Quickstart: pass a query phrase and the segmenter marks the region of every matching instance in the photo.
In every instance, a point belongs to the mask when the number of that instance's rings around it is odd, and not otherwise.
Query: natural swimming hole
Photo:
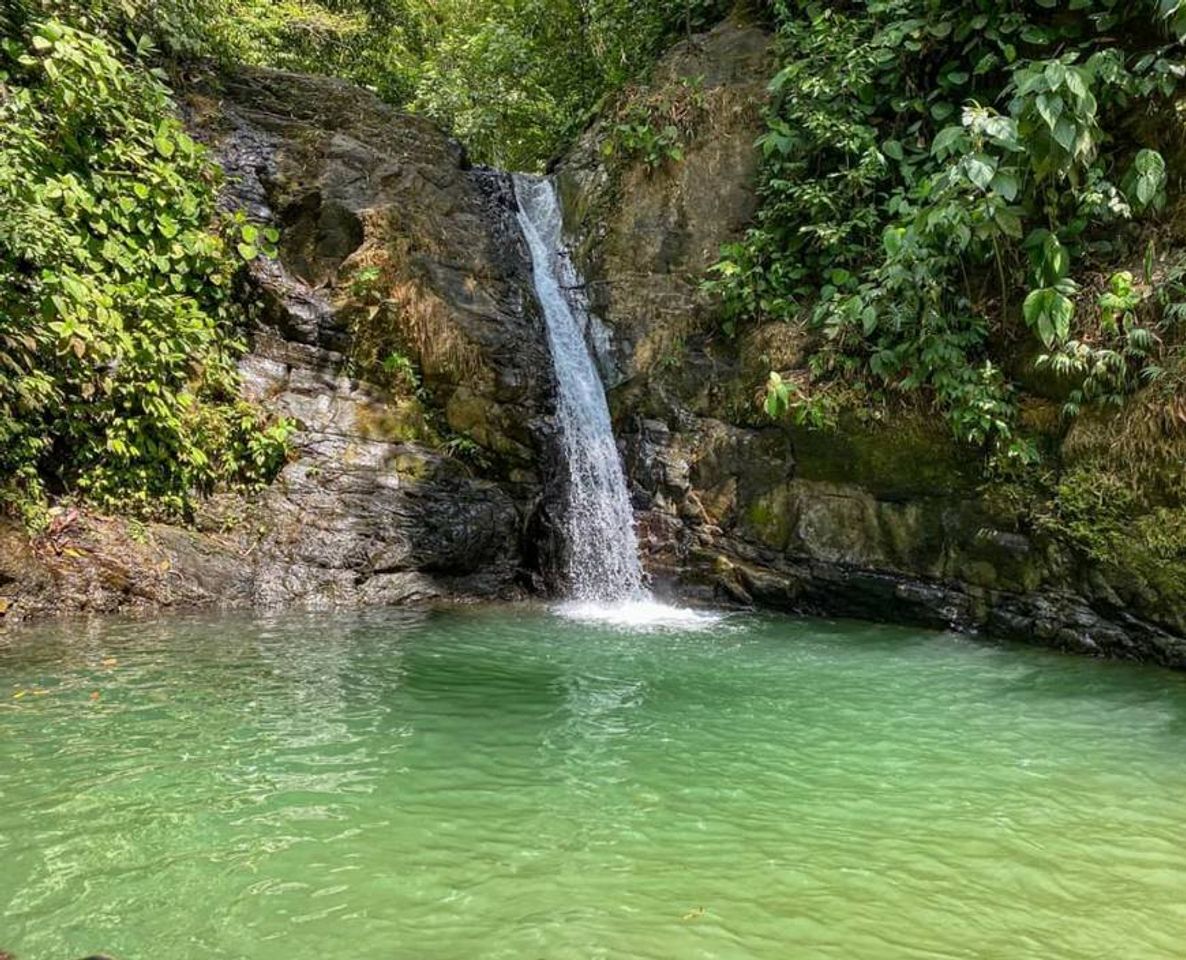
[[[537,958],[778,958],[880,960],[899,958],[1181,958],[1186,932],[1186,679],[1176,673],[894,627],[750,614],[648,627],[575,621],[534,605],[407,611],[184,617],[154,622],[106,621],[28,627],[0,640],[0,945],[22,960],[66,959],[101,950],[123,960],[193,958]]]

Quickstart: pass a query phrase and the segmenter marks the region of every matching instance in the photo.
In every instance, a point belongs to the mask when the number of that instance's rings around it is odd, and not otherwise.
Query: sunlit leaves
[[[417,69],[411,106],[448,126],[479,160],[509,168],[530,169],[546,161],[587,121],[590,108],[607,93],[643,75],[664,44],[688,29],[698,30],[725,13],[729,4],[717,0],[494,0],[480,4],[434,4],[423,0],[424,16],[439,32]],[[639,142],[638,153],[661,158],[666,151],[661,127],[643,126],[624,135]]]
[[[1011,84],[1014,95],[1009,111],[1017,120],[1019,136],[1025,143],[1031,166],[1037,178],[1064,177],[1077,180],[1081,170],[1093,160],[1102,137],[1097,120],[1098,101],[1092,91],[1096,78],[1092,69],[1057,60],[1035,62],[1015,72]]]
[[[1133,160],[1132,167],[1124,182],[1125,191],[1133,207],[1139,211],[1145,210],[1151,207],[1159,207],[1164,204],[1167,179],[1166,164],[1160,152],[1149,149],[1141,149]]]
[[[1070,298],[1055,288],[1047,287],[1035,290],[1029,293],[1024,302],[1023,309],[1026,322],[1035,329],[1042,341],[1047,347],[1051,347],[1069,337],[1071,320],[1074,314],[1074,305]]]
[[[779,373],[771,371],[767,383],[764,404],[765,413],[772,419],[780,419],[787,413],[790,402],[790,392],[788,386]]]
[[[0,310],[8,328],[0,377],[0,473],[17,479],[22,496],[36,498],[39,477],[49,472],[97,501],[168,513],[182,512],[192,492],[221,482],[257,481],[283,459],[282,426],[272,432],[263,422],[243,429],[244,411],[236,402],[234,308],[229,283],[239,261],[222,235],[215,206],[216,170],[173,115],[168,92],[144,70],[124,65],[107,41],[52,21],[33,29],[46,42],[28,45],[38,56],[19,54],[0,111]],[[258,465],[255,452],[273,451]]]

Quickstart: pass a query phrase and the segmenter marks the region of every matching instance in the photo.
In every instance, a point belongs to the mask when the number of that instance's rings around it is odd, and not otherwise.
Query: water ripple
[[[0,946],[27,960],[109,952],[125,960],[405,958],[409,960],[651,958],[842,960],[1180,958],[1186,937],[1186,752],[1186,677],[890,628],[738,615],[650,629],[566,619],[536,608],[418,614],[384,613],[87,625],[14,633],[0,646]]]

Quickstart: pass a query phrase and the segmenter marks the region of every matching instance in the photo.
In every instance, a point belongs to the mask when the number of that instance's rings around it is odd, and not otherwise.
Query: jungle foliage
[[[184,131],[169,89],[199,73],[250,64],[334,74],[370,87],[389,102],[433,116],[466,142],[476,160],[536,169],[583,123],[600,97],[641,73],[673,34],[700,29],[723,11],[719,0],[213,0],[0,0],[0,500],[34,518],[52,496],[67,495],[143,515],[185,516],[202,491],[263,484],[283,465],[288,427],[240,400],[235,366],[247,307],[236,294],[236,279],[245,261],[270,253],[276,234],[217,210],[220,170]]]
[[[1038,452],[1018,426],[1014,369],[992,357],[1023,357],[1029,337],[1038,343],[1038,364],[1074,385],[1065,404],[1068,417],[1095,403],[1115,406],[1177,362],[1175,332],[1182,313],[1158,294],[1165,265],[1155,227],[1177,195],[1177,178],[1167,168],[1167,147],[1175,147],[1173,99],[1186,72],[1181,41],[1186,31],[1186,5],[1175,0],[859,0],[830,4],[778,0],[774,6],[782,68],[771,82],[765,132],[758,143],[764,158],[760,215],[743,241],[727,248],[708,286],[723,297],[727,333],[742,323],[780,321],[808,326],[818,342],[807,373],[772,372],[765,405],[770,415],[823,424],[845,406],[876,406],[914,395],[945,414],[957,435],[1005,461],[1032,461]]]
[[[160,62],[175,67],[205,58],[223,64],[253,64],[340,76],[374,90],[388,102],[432,116],[466,144],[476,161],[511,169],[537,169],[585,122],[600,98],[646,70],[662,46],[681,33],[699,30],[720,18],[730,5],[726,0],[9,0],[9,29],[49,14],[130,47],[151,41]]]
[[[219,170],[181,127],[165,86],[145,68],[123,61],[107,41],[54,20],[38,21],[21,39],[5,38],[0,46],[0,498],[33,514],[44,505],[47,490],[147,514],[184,515],[196,490],[264,483],[284,461],[287,425],[266,423],[261,413],[237,399],[234,276],[239,265],[270,244],[257,227],[215,212]]]

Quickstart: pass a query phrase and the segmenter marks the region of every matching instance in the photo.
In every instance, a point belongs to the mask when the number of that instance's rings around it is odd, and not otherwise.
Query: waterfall
[[[628,491],[613,432],[604,389],[584,336],[590,320],[587,310],[565,291],[578,287],[577,273],[563,250],[561,212],[553,183],[549,179],[515,175],[520,224],[531,251],[535,289],[544,313],[558,387],[558,418],[562,449],[569,475],[568,496],[563,525],[568,551],[568,575],[572,599],[597,603],[646,600]]]

